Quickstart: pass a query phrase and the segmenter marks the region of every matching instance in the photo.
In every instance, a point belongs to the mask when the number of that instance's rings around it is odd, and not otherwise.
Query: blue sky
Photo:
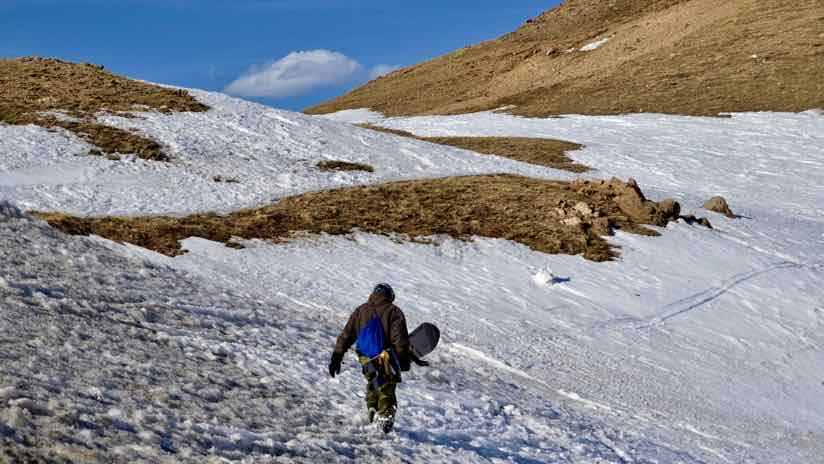
[[[495,0],[301,0],[0,0],[0,57],[36,55],[102,64],[116,73],[156,82],[213,90],[229,90],[239,95],[277,107],[300,109],[342,93],[375,74],[395,66],[409,65],[513,30],[529,18],[555,6],[559,1],[518,0],[512,4]]]

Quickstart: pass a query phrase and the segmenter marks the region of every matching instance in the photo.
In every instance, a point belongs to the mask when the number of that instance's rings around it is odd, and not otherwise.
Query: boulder
[[[722,214],[730,218],[735,218],[736,216],[732,211],[729,206],[725,198],[721,196],[715,196],[710,199],[704,203],[703,207],[708,210]]]
[[[614,199],[620,210],[626,215],[635,221],[640,223],[645,222],[650,215],[651,211],[647,206],[645,198],[632,188],[626,188],[618,195]]]
[[[656,205],[656,215],[655,220],[659,223],[666,225],[667,222],[677,220],[680,214],[681,209],[679,203],[671,198],[668,198],[663,200]]]

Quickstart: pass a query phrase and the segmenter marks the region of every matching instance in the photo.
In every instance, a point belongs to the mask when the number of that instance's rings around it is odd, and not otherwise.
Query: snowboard
[[[409,336],[410,345],[414,353],[418,358],[422,358],[432,352],[436,347],[439,341],[440,335],[440,330],[434,324],[428,323],[423,323],[415,329]]]

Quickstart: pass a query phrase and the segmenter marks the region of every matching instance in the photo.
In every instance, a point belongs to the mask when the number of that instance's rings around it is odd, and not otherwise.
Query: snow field
[[[347,313],[343,308],[295,302],[295,298],[253,286],[247,273],[247,286],[229,285],[235,273],[213,280],[167,265],[168,258],[94,238],[68,237],[5,206],[0,217],[0,238],[4,244],[0,264],[4,284],[0,286],[3,362],[0,395],[6,405],[0,426],[7,447],[37,441],[37,454],[108,461],[151,462],[202,462],[208,458],[245,462],[620,462],[621,457],[664,456],[672,462],[701,462],[643,435],[610,427],[561,403],[544,399],[541,390],[511,377],[511,372],[461,354],[459,345],[446,345],[432,358],[435,368],[411,371],[402,385],[398,432],[389,437],[365,426],[362,412],[363,382],[350,354],[341,377],[329,380],[325,367],[330,345]],[[233,258],[212,243],[193,243],[197,247],[227,273]]]
[[[824,112],[813,110],[801,113],[753,113],[733,114],[726,118],[692,117],[651,114],[638,114],[618,116],[568,116],[547,119],[527,118],[488,112],[461,115],[379,119],[376,113],[363,110],[344,112],[339,119],[352,123],[365,121],[389,128],[408,131],[421,136],[483,136],[556,138],[580,143],[585,147],[569,154],[573,160],[597,169],[583,176],[598,178],[635,178],[646,193],[672,196],[688,205],[700,204],[714,194],[727,196],[739,214],[749,215],[751,209],[800,219],[822,220],[824,210],[817,205],[824,195]],[[340,116],[336,113],[325,117],[335,120]]]
[[[198,99],[212,108],[209,112],[165,114],[152,112],[138,113],[136,118],[100,116],[101,123],[129,130],[136,130],[161,144],[172,159],[171,163],[149,162],[131,157],[116,161],[89,155],[90,146],[66,131],[51,131],[35,126],[0,126],[0,198],[12,201],[22,208],[90,215],[180,214],[207,211],[226,212],[271,202],[281,197],[324,189],[389,181],[506,172],[542,178],[570,178],[565,172],[410,139],[406,139],[287,111],[277,110],[212,92],[189,90]],[[376,172],[322,172],[314,166],[323,160],[340,160],[372,165]],[[215,176],[238,182],[215,182]]]
[[[657,238],[619,234],[610,240],[623,250],[619,261],[593,264],[578,257],[545,255],[507,241],[480,239],[467,243],[439,237],[433,246],[359,233],[349,237],[308,237],[280,246],[249,240],[241,251],[192,237],[183,243],[190,253],[175,259],[97,238],[69,238],[7,206],[0,207],[1,397],[7,406],[0,421],[0,436],[17,444],[37,437],[45,450],[83,453],[100,445],[101,460],[200,462],[209,457],[249,462],[507,462],[810,463],[824,453],[824,407],[820,401],[824,314],[824,219],[823,214],[824,116],[814,111],[798,114],[736,114],[729,118],[693,118],[653,115],[527,119],[492,113],[445,117],[386,118],[369,111],[350,111],[330,118],[362,120],[423,135],[550,136],[586,145],[571,157],[597,169],[585,177],[635,177],[649,196],[678,198],[686,211],[710,216],[714,230],[673,223]],[[90,148],[70,135],[34,127],[0,127],[0,195],[25,208],[93,214],[182,213],[201,210],[231,210],[314,189],[398,179],[492,172],[513,172],[542,178],[570,178],[570,174],[365,130],[332,121],[274,110],[211,93],[193,92],[214,110],[201,114],[143,114],[141,119],[106,118],[108,123],[145,132],[171,149],[172,164],[108,160],[80,155]],[[393,283],[412,328],[423,320],[437,323],[445,334],[429,369],[415,369],[401,386],[398,432],[386,439],[363,425],[363,382],[349,354],[341,378],[329,379],[325,367],[334,338],[350,312],[379,280]],[[310,167],[323,158],[374,164],[377,174],[322,173]],[[714,194],[724,194],[743,218],[732,220],[699,209],[701,203]],[[214,175],[239,178],[240,184],[212,183]]]

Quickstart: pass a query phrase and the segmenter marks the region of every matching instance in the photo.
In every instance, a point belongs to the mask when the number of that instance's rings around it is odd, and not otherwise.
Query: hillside
[[[305,110],[312,114],[330,113],[346,109],[369,108],[389,116],[465,113],[516,105],[508,111],[518,115],[538,117],[563,114],[615,114],[645,112],[691,115],[716,115],[723,112],[778,111],[796,112],[824,106],[824,16],[824,4],[818,0],[783,1],[779,0],[572,0],[527,22],[515,32],[400,70],[373,81],[345,95]]]
[[[104,155],[113,159],[119,158],[120,154],[133,154],[147,160],[168,161],[168,156],[157,142],[141,134],[104,124],[97,120],[98,116],[109,114],[127,116],[136,111],[154,110],[169,114],[175,112],[204,112],[209,108],[195,100],[184,90],[169,88],[130,79],[110,73],[99,66],[86,63],[77,64],[60,60],[34,57],[0,60],[0,122],[15,125],[27,125],[32,124],[51,129],[66,129],[93,145],[89,150],[89,154]]]
[[[124,81],[116,87],[181,100],[177,112],[160,106],[135,107],[128,92],[114,112],[95,105],[73,115],[72,100],[51,100],[45,112],[59,121],[69,117],[151,140],[168,157],[163,161],[117,151],[117,156],[93,156],[94,140],[58,125],[0,122],[0,462],[241,462],[610,463],[735,463],[809,464],[824,454],[821,360],[824,349],[824,241],[820,238],[824,219],[824,113],[738,113],[722,119],[649,114],[535,119],[490,112],[463,115],[387,118],[359,109],[324,118],[270,108],[217,93]],[[392,282],[411,329],[424,321],[437,323],[444,335],[427,368],[415,368],[403,377],[395,432],[387,436],[365,423],[361,366],[347,353],[341,375],[331,379],[325,370],[333,342],[349,315],[378,281]],[[86,86],[69,76],[111,79],[94,67],[58,63],[65,71],[53,82],[66,96]],[[701,208],[708,197],[726,195],[738,216],[730,217]],[[41,107],[24,104],[8,116],[41,117]],[[88,100],[113,98],[107,86],[90,85]],[[685,215],[709,216],[713,229],[677,217],[679,206]],[[9,81],[22,96],[35,76]],[[370,121],[383,131],[351,125]]]

